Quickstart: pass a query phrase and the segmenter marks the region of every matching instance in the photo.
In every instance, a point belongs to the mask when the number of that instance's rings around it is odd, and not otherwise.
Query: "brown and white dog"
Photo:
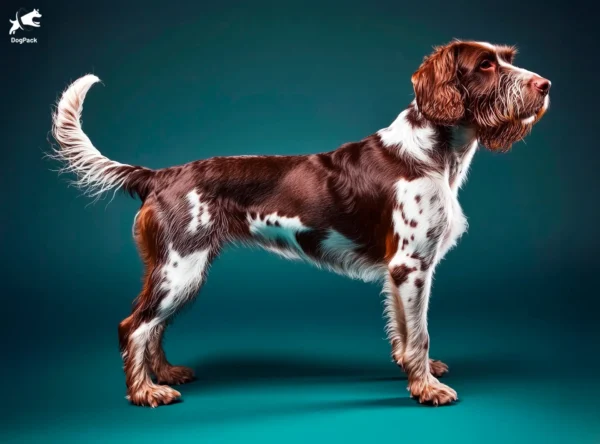
[[[434,50],[411,77],[416,98],[390,126],[358,142],[348,143],[331,152],[300,156],[259,156],[217,157],[159,170],[123,164],[108,159],[96,149],[81,128],[80,117],[86,92],[99,79],[91,74],[76,80],[63,94],[53,117],[53,134],[59,145],[52,155],[64,163],[63,171],[76,173],[76,184],[96,198],[107,191],[121,189],[141,198],[142,205],[134,220],[134,236],[145,266],[144,286],[133,306],[132,314],[119,324],[119,336],[124,364],[128,398],[134,404],[152,406],[171,403],[181,395],[169,386],[193,380],[193,370],[168,363],[161,342],[166,327],[175,314],[196,295],[207,276],[207,270],[224,245],[234,242],[257,245],[291,259],[300,259],[354,278],[385,283],[387,327],[394,360],[408,373],[408,390],[421,402],[435,405],[448,404],[457,399],[456,391],[436,379],[448,370],[444,363],[430,359],[427,313],[432,277],[436,265],[466,229],[467,223],[456,197],[479,143],[492,150],[505,150],[525,136],[548,109],[550,82],[534,73],[514,66],[515,48],[484,43],[455,41]]]

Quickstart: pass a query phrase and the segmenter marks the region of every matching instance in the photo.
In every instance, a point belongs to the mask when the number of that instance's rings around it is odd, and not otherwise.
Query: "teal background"
[[[598,115],[598,26],[594,12],[583,2],[514,1],[326,2],[96,2],[41,2],[25,4],[11,0],[2,4],[2,20],[8,21],[20,7],[40,9],[42,27],[25,35],[38,38],[38,45],[8,44],[7,22],[2,44],[2,171],[0,175],[1,289],[0,442],[323,442],[600,443],[598,295]],[[448,408],[425,408],[407,397],[405,376],[392,364],[383,329],[381,289],[251,250],[227,250],[216,262],[194,307],[181,315],[169,332],[165,347],[172,362],[196,367],[198,381],[181,387],[182,403],[153,410],[128,405],[117,344],[117,325],[127,314],[140,286],[141,265],[131,238],[131,224],[139,203],[123,195],[93,205],[49,170],[57,166],[43,159],[50,127],[50,106],[70,80],[93,71],[106,85],[93,87],[85,103],[84,128],[98,148],[112,160],[158,168],[216,155],[313,153],[332,149],[344,142],[358,140],[389,124],[412,99],[410,76],[430,49],[455,37],[519,45],[518,64],[553,80],[551,109],[526,140],[506,155],[479,151],[460,199],[471,229],[437,270],[430,310],[431,355],[451,365],[445,381],[459,392],[460,402]]]

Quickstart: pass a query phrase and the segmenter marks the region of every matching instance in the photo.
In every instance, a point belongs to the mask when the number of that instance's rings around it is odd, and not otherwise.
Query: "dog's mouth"
[[[549,106],[549,99],[547,95],[545,98],[540,98],[538,102],[532,105],[519,116],[512,116],[502,121],[495,125],[482,125],[477,128],[478,133],[477,136],[481,144],[493,151],[507,152],[513,144],[521,140],[531,131],[533,126],[543,117]]]
[[[525,125],[530,125],[535,123],[540,120],[547,110],[549,106],[549,97],[550,96],[546,95],[541,105],[529,116],[521,119],[521,123]]]

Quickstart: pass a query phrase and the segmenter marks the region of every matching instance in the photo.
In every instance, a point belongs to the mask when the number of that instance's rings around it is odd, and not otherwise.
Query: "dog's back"
[[[162,240],[160,263],[167,260],[169,245],[182,254],[209,246],[216,253],[228,241],[256,244],[287,257],[305,260],[356,277],[371,280],[381,278],[373,269],[385,266],[387,233],[391,231],[391,211],[397,178],[419,174],[415,169],[383,148],[379,136],[371,136],[359,142],[345,144],[335,151],[305,156],[250,156],[216,157],[158,170],[122,164],[108,159],[97,150],[82,130],[79,121],[85,95],[97,77],[86,76],[74,83],[63,95],[54,118],[54,133],[61,146],[54,156],[65,163],[65,171],[74,171],[78,176],[77,184],[94,197],[121,188],[142,199],[144,214],[153,214]]]

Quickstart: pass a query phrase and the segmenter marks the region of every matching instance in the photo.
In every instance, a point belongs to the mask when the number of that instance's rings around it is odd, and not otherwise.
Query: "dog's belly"
[[[334,229],[328,228],[317,228],[304,225],[299,217],[293,217],[279,216],[276,212],[264,215],[256,214],[248,214],[247,218],[252,242],[267,250],[289,259],[306,261],[320,268],[325,268],[348,277],[365,281],[377,281],[385,277],[386,269],[385,264],[372,261],[361,251],[361,247]]]

